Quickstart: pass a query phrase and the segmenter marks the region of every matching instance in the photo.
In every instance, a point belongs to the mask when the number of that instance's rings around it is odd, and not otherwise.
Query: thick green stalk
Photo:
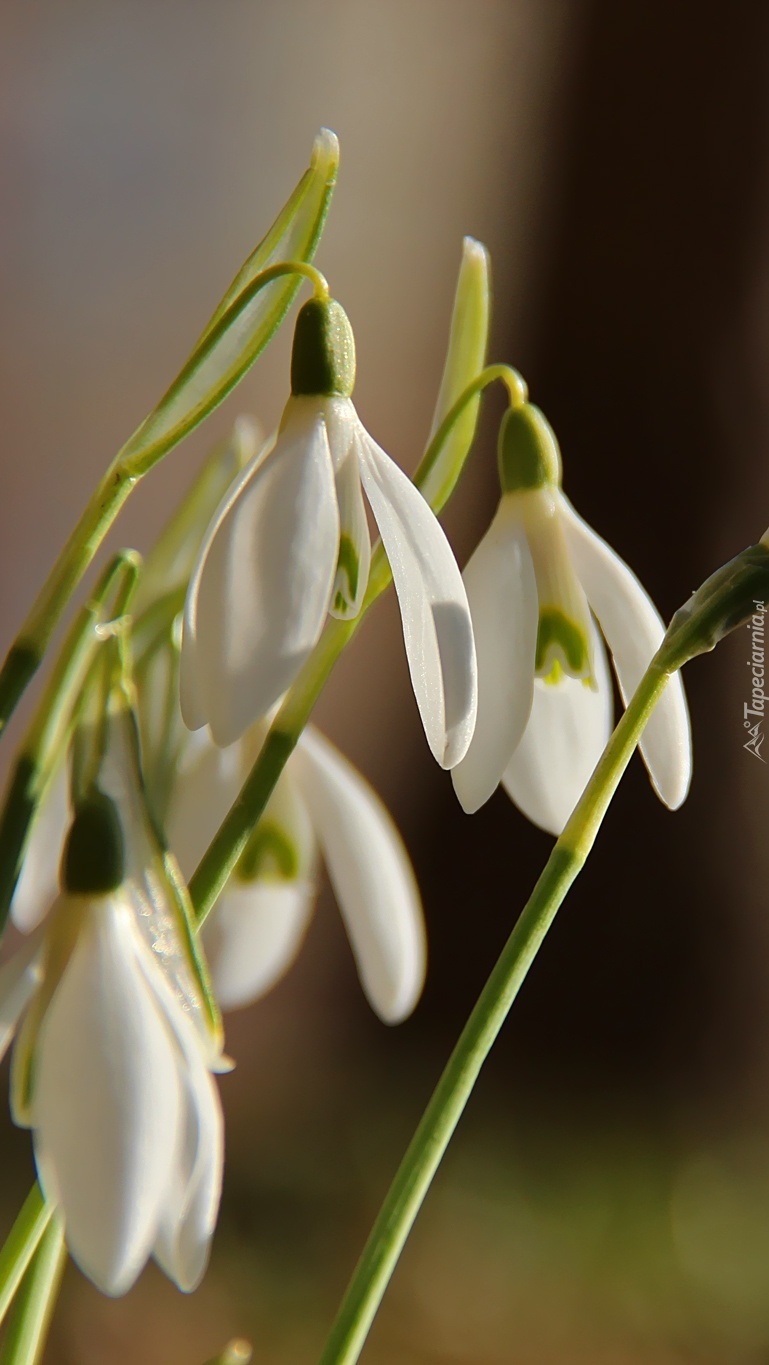
[[[55,1216],[45,1230],[17,1293],[0,1354],[0,1365],[37,1365],[41,1358],[66,1259],[63,1235],[63,1224]]]
[[[52,1215],[52,1207],[46,1203],[39,1186],[35,1182],[0,1252],[0,1322],[2,1322]]]
[[[590,851],[602,819],[668,676],[655,658],[623,716],[571,820],[560,837],[475,1006],[442,1075],[386,1197],[350,1283],[321,1358],[321,1365],[350,1365],[357,1361],[402,1249],[486,1059],[561,904]]]

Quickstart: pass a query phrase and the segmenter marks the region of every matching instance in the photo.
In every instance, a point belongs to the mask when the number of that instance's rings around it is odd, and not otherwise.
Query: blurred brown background
[[[342,172],[318,261],[354,322],[359,352],[358,409],[374,436],[412,471],[430,425],[463,233],[489,245],[496,275],[493,355],[522,370],[562,441],[568,495],[639,573],[666,617],[718,563],[761,534],[769,520],[769,311],[769,8],[591,0],[289,0],[4,2],[0,10],[0,409],[3,413],[0,626],[8,642],[101,470],[171,378],[221,293],[298,178],[321,123],[341,137]],[[688,671],[697,763],[690,802],[674,817],[658,806],[636,760],[608,816],[593,858],[559,917],[487,1068],[394,1281],[363,1358],[429,1365],[751,1363],[769,1360],[769,953],[767,907],[769,773],[742,749],[746,642],[735,638]],[[396,610],[382,604],[333,678],[319,719],[388,800],[412,852],[425,897],[432,957],[426,993],[412,1021],[389,1032],[368,1013],[330,895],[325,893],[297,968],[260,1006],[230,1017],[227,1044],[239,1067],[221,1083],[228,1116],[228,1164],[222,1220],[207,1281],[190,1301],[150,1269],[127,1300],[110,1303],[70,1271],[48,1350],[51,1365],[195,1365],[237,1333],[253,1338],[260,1365],[313,1361],[381,1197],[434,1081],[551,845],[500,795],[469,821],[427,753],[408,684]],[[287,392],[288,327],[228,403],[138,491],[112,540],[146,548],[205,450],[244,408],[274,424]],[[494,429],[502,408],[491,397],[473,464],[445,521],[463,563],[495,507]],[[28,1138],[4,1122],[0,1210],[8,1227],[29,1180]]]

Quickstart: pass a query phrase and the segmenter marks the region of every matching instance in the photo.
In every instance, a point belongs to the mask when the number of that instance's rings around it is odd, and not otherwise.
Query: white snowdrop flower
[[[105,1294],[126,1293],[151,1254],[182,1290],[193,1290],[204,1273],[220,1199],[223,1147],[222,1111],[211,1071],[227,1069],[206,1019],[192,971],[185,970],[184,950],[174,939],[172,913],[157,891],[153,905],[124,867],[123,836],[113,800],[96,791],[76,809],[62,865],[63,892],[22,950],[0,970],[0,1046],[4,1052],[16,1030],[12,1064],[12,1105],[15,1122],[32,1128],[38,1174],[46,1199],[59,1209],[71,1257]]]
[[[365,492],[391,566],[400,607],[411,679],[430,748],[440,765],[451,769],[467,751],[475,721],[477,695],[475,650],[465,588],[446,536],[421,493],[364,429],[351,400],[355,374],[354,339],[345,313],[335,300],[314,299],[298,314],[292,361],[292,389],[274,450],[256,456],[233,484],[211,522],[190,581],[185,610],[181,666],[181,691],[183,718],[193,731],[209,723],[215,742],[224,747],[239,738],[253,721],[264,715],[291,684],[319,638],[328,612],[346,619],[359,613],[368,580],[371,548],[363,496]]]
[[[224,1010],[248,1004],[269,990],[291,965],[300,946],[317,896],[315,872],[319,850],[324,857],[354,953],[363,988],[375,1012],[387,1023],[399,1022],[412,1011],[421,992],[425,970],[425,940],[420,896],[409,858],[393,822],[378,796],[342,755],[314,729],[306,728],[240,861],[202,930],[216,996]],[[190,875],[242,785],[255,750],[252,735],[225,749],[217,749],[203,732],[190,738],[189,750],[178,769],[166,832],[184,873]]]
[[[467,812],[477,811],[501,781],[513,800],[534,823],[555,834],[561,833],[609,738],[613,717],[612,685],[603,640],[610,650],[622,699],[629,700],[664,636],[664,624],[649,597],[626,563],[579,517],[561,490],[561,460],[555,436],[541,412],[528,403],[507,412],[500,431],[499,456],[502,497],[493,522],[465,568],[464,578],[472,613],[478,658],[479,700],[477,724],[468,753],[451,774],[459,800]],[[670,678],[640,741],[640,748],[656,792],[667,807],[678,808],[687,796],[691,774],[691,744],[688,711],[679,673]]]

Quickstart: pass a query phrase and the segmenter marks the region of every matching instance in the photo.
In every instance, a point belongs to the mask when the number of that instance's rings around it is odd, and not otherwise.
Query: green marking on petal
[[[354,602],[357,594],[360,569],[360,559],[355,545],[351,537],[347,533],[343,533],[340,538],[337,565],[337,575],[344,574],[347,580],[348,590],[346,595],[339,591],[335,599],[335,606],[337,610],[344,609],[346,601]],[[340,596],[342,600],[340,609]]]
[[[263,820],[257,826],[247,844],[236,868],[236,874],[240,880],[249,882],[266,875],[289,881],[298,878],[300,869],[299,853],[295,844],[282,828],[273,822]]]
[[[584,632],[558,608],[546,607],[540,610],[535,662],[536,673],[550,683],[556,683],[560,675],[554,671],[560,669],[575,677],[580,677],[589,672],[590,662],[588,642]]]

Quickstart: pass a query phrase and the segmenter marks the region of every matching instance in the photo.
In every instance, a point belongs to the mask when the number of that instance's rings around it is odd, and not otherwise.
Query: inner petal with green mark
[[[350,536],[343,533],[340,538],[337,568],[333,597],[333,609],[335,614],[342,615],[352,614],[352,606],[357,601],[360,576],[360,562],[357,550]]]
[[[589,685],[594,685],[590,643],[590,615],[586,598],[572,565],[560,518],[560,492],[557,488],[543,487],[514,495],[519,499],[535,572],[538,600],[538,629],[535,658],[535,675],[554,685],[564,675],[582,679]]]

